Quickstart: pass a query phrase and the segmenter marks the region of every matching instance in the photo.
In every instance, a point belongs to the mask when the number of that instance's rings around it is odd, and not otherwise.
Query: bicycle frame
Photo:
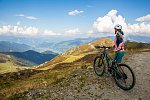
[[[105,47],[102,53],[103,56],[104,54],[103,59],[106,58],[107,67],[108,66],[110,66],[110,59],[111,61],[115,60],[111,58],[108,54],[106,50],[106,49]]]

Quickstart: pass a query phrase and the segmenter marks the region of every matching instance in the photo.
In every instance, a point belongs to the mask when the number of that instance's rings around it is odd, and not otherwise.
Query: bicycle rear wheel
[[[135,76],[132,70],[128,65],[124,64],[119,64],[115,69],[114,74],[114,78],[116,83],[121,89],[125,90],[129,90],[133,88],[135,84],[135,79],[136,81]]]
[[[105,67],[104,62],[102,56],[101,54],[101,56],[97,56],[94,61],[93,67],[94,69],[94,73],[95,71],[96,75],[101,76],[103,75],[105,71]]]

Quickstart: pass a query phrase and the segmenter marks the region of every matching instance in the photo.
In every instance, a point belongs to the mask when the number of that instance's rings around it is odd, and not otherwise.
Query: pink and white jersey
[[[119,45],[118,47],[116,42],[117,40],[116,36],[114,40],[115,48],[114,46],[114,51],[124,51],[124,43],[122,41]]]

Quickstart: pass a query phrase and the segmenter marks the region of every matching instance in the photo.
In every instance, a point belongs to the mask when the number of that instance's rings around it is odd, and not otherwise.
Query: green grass
[[[19,66],[11,62],[7,61],[6,63],[0,63],[0,74],[2,74],[10,72],[16,72],[20,70],[29,69],[29,67],[21,66]]]
[[[67,76],[75,70],[74,65],[73,65],[70,67],[59,70],[51,70],[43,71],[39,73],[33,75],[27,78],[19,79],[6,79],[8,80],[2,79],[0,81],[0,96],[5,98],[2,99],[5,99],[13,95],[18,93],[22,93],[29,90],[30,89],[34,89],[47,87],[47,86],[56,84],[60,82]]]
[[[4,63],[0,63],[0,74],[6,73],[9,72],[16,72],[17,70],[16,69],[17,67],[12,64],[14,63],[8,62]]]
[[[150,44],[146,43],[142,43],[134,42],[126,42],[125,45],[125,49],[127,50],[136,51],[146,49],[150,49]]]
[[[1,53],[0,54],[0,74],[2,74],[10,72],[14,72],[25,69],[29,69],[31,67],[25,66],[30,64],[27,63],[30,63],[22,59],[16,58],[16,57]]]
[[[73,62],[80,59],[86,55],[87,54],[80,54],[82,55],[78,55],[76,56],[72,55],[68,56],[68,58],[61,63],[68,63]]]

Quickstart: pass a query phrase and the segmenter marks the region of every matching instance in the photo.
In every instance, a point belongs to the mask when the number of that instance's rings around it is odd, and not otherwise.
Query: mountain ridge
[[[57,56],[50,61],[43,64],[44,65],[37,68],[40,69],[44,69],[44,68],[48,69],[51,68],[50,69],[54,67],[56,64],[63,63],[70,63],[80,59],[87,55],[93,54],[97,53],[97,52],[94,46],[96,45],[107,46],[113,46],[113,41],[107,38],[100,38],[100,39],[94,42],[92,42],[90,43],[77,46],[65,51],[65,52],[62,53]],[[49,67],[47,67],[48,65]]]
[[[5,52],[5,54],[9,54],[15,56],[15,57],[24,59],[32,62],[36,64],[41,64],[45,62],[50,60],[56,56],[58,55],[56,54],[43,54],[33,50],[27,50],[29,51],[21,52]]]
[[[0,45],[1,49],[0,47],[0,52],[23,52],[31,49],[35,49],[34,48],[30,46],[25,44],[21,44],[13,42],[4,41],[0,41]]]

